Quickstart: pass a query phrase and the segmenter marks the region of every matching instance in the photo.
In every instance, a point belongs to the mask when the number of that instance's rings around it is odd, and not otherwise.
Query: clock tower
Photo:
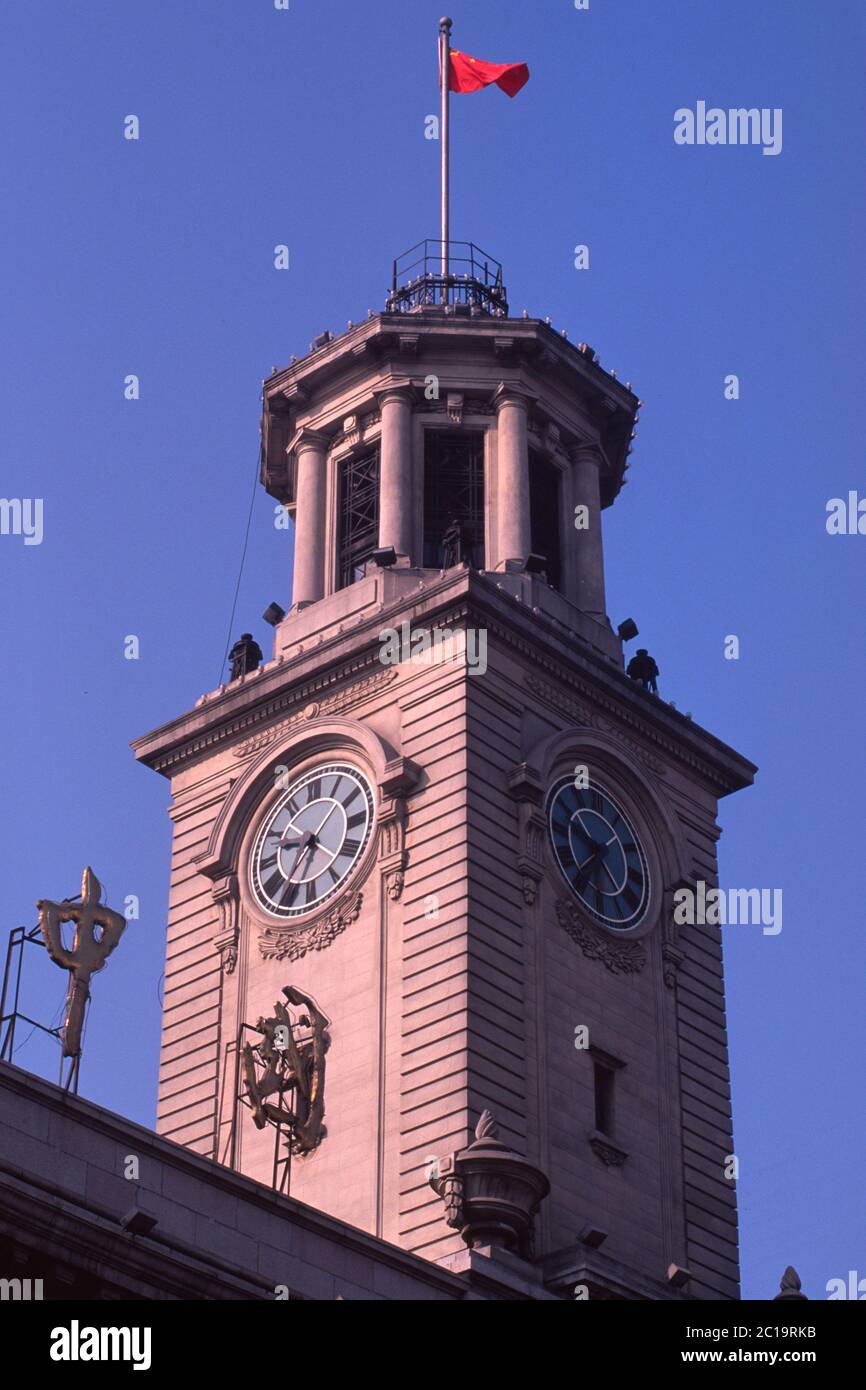
[[[475,247],[451,244],[447,273],[432,242],[397,264],[385,309],[336,337],[327,334],[265,383],[261,483],[295,518],[292,604],[276,625],[270,659],[200,698],[192,710],[135,743],[138,758],[171,780],[173,840],[158,1119],[159,1133],[395,1245],[456,1269],[487,1269],[515,1297],[738,1298],[737,1227],[720,928],[676,925],[672,899],[679,888],[716,881],[717,801],[752,781],[753,765],[625,675],[621,640],[606,617],[601,518],[623,486],[639,400],[584,345],[575,346],[542,319],[510,315],[500,267]]]

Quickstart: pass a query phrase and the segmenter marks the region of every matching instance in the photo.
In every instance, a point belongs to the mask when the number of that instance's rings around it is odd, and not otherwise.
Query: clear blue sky
[[[633,614],[662,671],[662,693],[760,765],[757,787],[722,804],[721,883],[783,889],[783,933],[727,928],[726,955],[745,1296],[769,1297],[791,1261],[814,1298],[851,1267],[866,1275],[863,1197],[863,951],[866,856],[863,851],[863,538],[826,535],[826,500],[866,486],[862,277],[864,10],[854,2],[592,0],[586,13],[567,0],[455,0],[454,45],[489,60],[528,60],[532,80],[513,102],[495,89],[454,100],[453,236],[473,240],[503,260],[511,302],[589,342],[645,400],[629,485],[605,520],[609,608],[614,621]],[[134,763],[128,741],[189,707],[218,680],[257,456],[260,381],[318,334],[382,306],[392,256],[436,230],[438,145],[424,140],[424,117],[436,109],[436,29],[443,2],[293,0],[287,13],[262,0],[6,0],[0,75],[2,496],[44,498],[43,545],[0,536],[4,625],[2,910],[4,927],[34,920],[34,899],[76,892],[83,864],[91,861],[114,903],[137,893],[142,912],[94,990],[82,1093],[148,1124],[153,1121],[169,844],[166,782]],[[676,147],[672,113],[701,99],[714,106],[783,107],[783,153],[772,159],[753,147]],[[259,496],[235,627],[270,637],[258,614],[290,593],[291,537],[272,528],[270,499]],[[49,962],[37,980],[45,1011],[62,1002],[63,980]],[[292,270],[273,270],[273,246],[290,245]],[[573,269],[574,244],[590,245],[591,270]],[[141,400],[123,401],[126,374],[141,376]],[[741,400],[723,399],[726,374],[740,375]],[[740,661],[723,660],[725,635],[740,636]],[[121,137],[129,113],[142,121],[137,144]],[[140,637],[141,660],[123,659],[125,635]]]

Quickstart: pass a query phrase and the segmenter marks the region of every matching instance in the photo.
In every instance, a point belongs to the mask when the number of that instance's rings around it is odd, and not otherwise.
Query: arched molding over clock
[[[238,917],[263,929],[259,944],[266,957],[296,959],[310,949],[322,949],[358,915],[362,886],[378,859],[382,870],[385,890],[392,899],[399,897],[405,868],[405,797],[418,781],[419,770],[367,725],[345,720],[311,720],[293,729],[264,749],[235,783],[213,827],[206,851],[195,861],[198,870],[214,881],[214,895],[222,917],[218,948],[237,956]],[[330,878],[315,881],[314,897],[311,871],[303,881],[310,909],[301,900],[288,907],[271,906],[266,895],[260,902],[264,880],[259,876],[254,887],[254,855],[262,855],[262,832],[296,788],[317,785],[316,773],[321,768],[330,784],[314,794],[334,801],[333,825],[342,818],[345,837],[329,857],[320,853]],[[359,844],[348,854],[349,824],[339,805],[342,796],[356,797],[355,809],[360,811]],[[233,937],[230,941],[224,894],[231,888]],[[283,874],[291,876],[295,870],[279,860]],[[306,804],[312,802],[312,789],[303,796]]]

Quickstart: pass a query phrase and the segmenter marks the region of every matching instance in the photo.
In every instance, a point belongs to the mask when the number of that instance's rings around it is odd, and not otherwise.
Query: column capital
[[[302,450],[314,450],[326,453],[330,443],[330,437],[324,433],[305,426],[298,429],[293,436],[286,448],[287,456]]]
[[[410,380],[403,380],[387,386],[374,394],[380,411],[385,405],[393,403],[413,405],[414,401],[414,393]]]
[[[515,406],[527,410],[531,400],[526,394],[501,382],[500,382],[494,393],[494,404],[497,412],[507,406]]]
[[[566,450],[567,455],[571,462],[588,462],[595,463],[600,469],[606,465],[606,460],[602,447],[598,441],[588,440],[570,444]]]

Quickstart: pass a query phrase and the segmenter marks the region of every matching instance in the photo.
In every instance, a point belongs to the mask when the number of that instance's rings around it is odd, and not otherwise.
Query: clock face
[[[572,777],[564,777],[553,786],[548,799],[548,822],[550,838],[557,863],[572,891],[592,917],[609,929],[624,930],[635,926],[645,913],[649,894],[649,876],[646,858],[636,832],[624,812],[609,793],[595,783],[585,788],[576,787]]]
[[[326,764],[309,771],[278,797],[257,832],[250,860],[250,883],[256,899],[267,912],[283,918],[293,918],[318,907],[341,887],[356,866],[370,837],[373,820],[373,794],[365,778],[354,768],[340,764]]]

